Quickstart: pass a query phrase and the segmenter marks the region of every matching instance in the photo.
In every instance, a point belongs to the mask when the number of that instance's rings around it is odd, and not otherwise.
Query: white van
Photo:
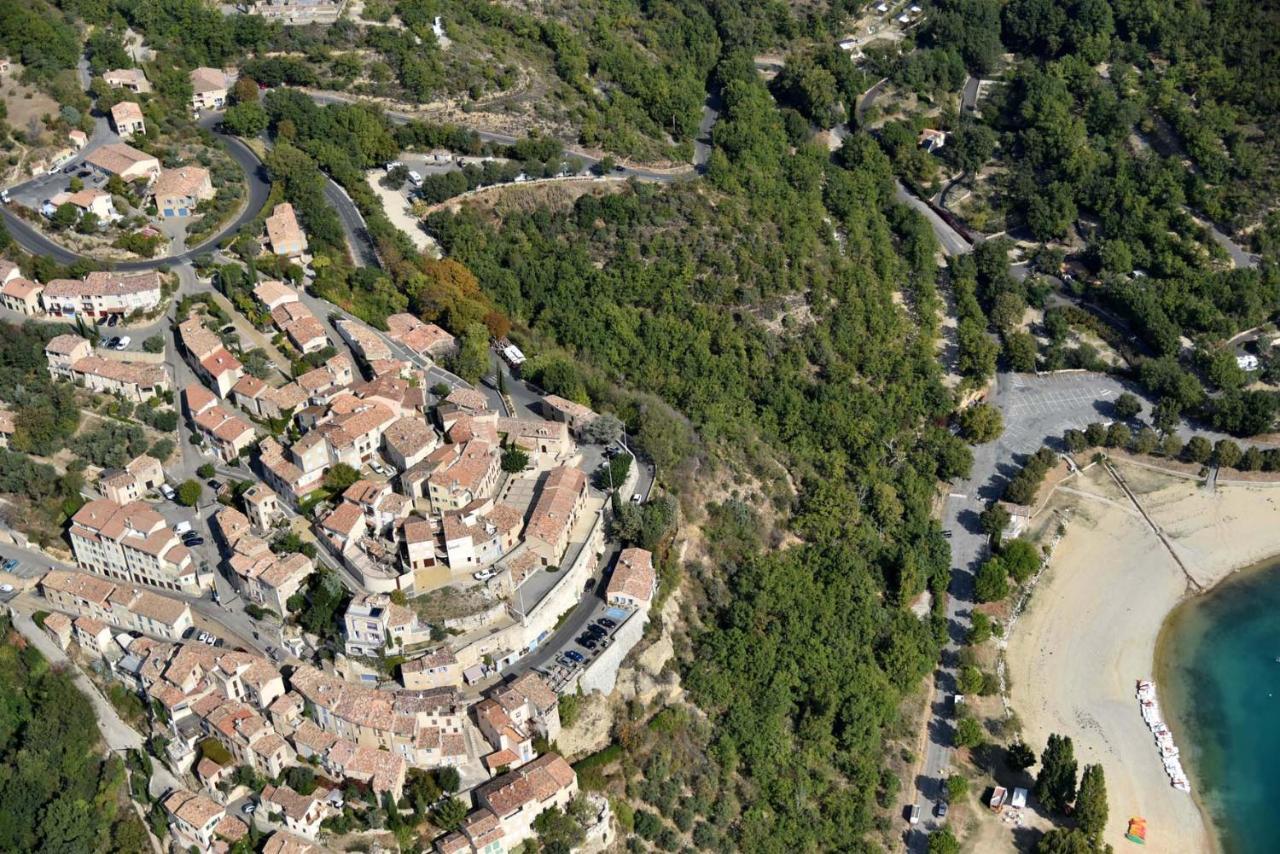
[[[416,171],[410,170],[408,174],[408,177],[411,183],[415,186],[421,186],[423,179],[421,175]]]
[[[188,532],[192,531],[192,524],[188,521],[183,521],[174,527],[174,532],[180,537]]]

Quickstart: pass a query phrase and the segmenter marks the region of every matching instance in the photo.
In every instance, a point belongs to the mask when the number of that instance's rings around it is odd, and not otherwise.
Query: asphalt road
[[[621,168],[613,173],[616,177],[634,177],[639,179],[661,183],[669,183],[690,178],[695,174],[692,169],[687,168],[673,171],[648,169],[620,164]],[[311,91],[306,92],[315,103],[322,105],[346,103],[370,103],[365,99],[333,92]],[[509,146],[514,144],[518,138],[512,135],[487,131],[475,130],[477,137],[483,142]],[[589,153],[578,149],[566,148],[563,152],[565,156],[579,158],[588,169],[598,163],[600,159]],[[384,109],[383,113],[392,123],[403,124],[419,118],[406,113]],[[710,127],[705,109],[703,123]]]
[[[949,639],[943,651],[930,704],[926,748],[922,769],[915,782],[913,803],[921,807],[922,823],[909,833],[908,844],[911,851],[927,851],[927,832],[943,824],[931,816],[938,793],[938,780],[949,771],[954,732],[948,697],[956,693],[956,676],[959,652],[968,631],[974,602],[973,581],[977,567],[988,554],[987,537],[980,531],[979,515],[989,502],[1001,496],[1005,484],[1019,469],[1025,458],[1069,428],[1082,428],[1091,422],[1111,420],[1111,402],[1127,388],[1108,375],[1075,372],[1047,375],[999,374],[992,402],[1000,408],[1005,418],[1005,431],[996,441],[973,448],[974,460],[970,478],[951,484],[943,511],[942,528],[949,533],[952,556],[952,576],[947,611]]]
[[[895,199],[919,211],[928,221],[936,236],[944,254],[948,256],[966,254],[972,251],[973,245],[943,219],[927,204],[908,191],[902,183],[895,179]]]
[[[258,216],[269,195],[270,187],[264,166],[248,146],[236,137],[219,133],[215,128],[221,117],[218,113],[208,113],[199,123],[226,143],[227,151],[244,172],[248,199],[242,212],[218,232],[201,243],[176,255],[158,258],[110,263],[113,269],[124,271],[151,270],[184,262],[209,251],[224,237],[235,232]],[[0,214],[14,239],[29,252],[52,258],[61,264],[71,264],[85,257],[57,244],[25,220],[6,208],[0,208]],[[28,182],[12,189],[20,191],[33,182]],[[80,160],[91,148],[87,146],[78,156]]]

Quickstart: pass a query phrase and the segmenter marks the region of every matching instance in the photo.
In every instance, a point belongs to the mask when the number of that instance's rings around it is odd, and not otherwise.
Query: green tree
[[[1101,446],[1105,443],[1107,434],[1107,428],[1102,424],[1098,422],[1092,422],[1086,426],[1084,435],[1089,447],[1097,447]]]
[[[1020,740],[1010,744],[1006,751],[1006,762],[1010,768],[1016,771],[1022,771],[1036,765],[1036,758],[1033,749]]]
[[[956,727],[955,744],[962,748],[973,748],[982,744],[985,739],[981,725],[972,717],[963,717],[958,722]]]
[[[1037,842],[1034,854],[1098,854],[1098,848],[1092,840],[1079,829],[1054,828],[1045,833]]]
[[[1213,459],[1217,465],[1228,468],[1236,468],[1242,457],[1242,453],[1238,444],[1230,439],[1221,439],[1214,444]]]
[[[969,406],[960,413],[960,427],[966,439],[976,444],[981,444],[992,441],[998,437],[1003,430],[1003,420],[999,410],[993,404],[979,403]]]
[[[166,344],[164,338],[160,335],[153,335],[146,338],[143,343],[143,349],[149,353],[160,353],[164,352]]]
[[[502,454],[501,461],[502,470],[509,473],[517,473],[523,471],[527,466],[529,462],[529,457],[527,453],[518,447],[514,446],[510,446],[505,448]]]
[[[1105,442],[1106,447],[1113,448],[1123,448],[1127,446],[1132,438],[1130,427],[1118,421],[1113,423],[1108,427]]]
[[[967,796],[969,791],[969,784],[966,778],[959,774],[953,774],[948,777],[946,782],[947,798],[948,802],[959,802]]]
[[[1041,562],[1039,550],[1030,541],[1020,538],[1003,542],[1000,553],[1000,558],[1008,574],[1017,583],[1021,584],[1033,575],[1039,567]]]
[[[431,813],[431,822],[441,829],[447,831],[457,830],[469,812],[467,805],[461,800],[455,797],[448,797],[438,803]]]
[[[1026,373],[1035,372],[1037,364],[1037,345],[1033,336],[1027,332],[1010,332],[1004,339],[1004,354],[1012,371]]]
[[[270,120],[267,112],[262,105],[256,102],[245,102],[235,104],[227,108],[223,115],[222,122],[224,129],[237,136],[248,138],[256,137],[264,132],[268,127]]]
[[[983,681],[983,675],[981,670],[975,666],[970,665],[962,667],[959,673],[957,683],[958,689],[961,694],[968,695],[974,695],[980,693]]]
[[[446,793],[453,793],[459,791],[461,783],[460,775],[456,767],[450,766],[443,766],[436,769],[434,773],[437,785]]]
[[[1041,767],[1035,781],[1034,792],[1037,799],[1051,812],[1064,813],[1075,799],[1077,766],[1071,737],[1050,734],[1045,751],[1041,754]]]
[[[346,463],[337,463],[326,471],[323,480],[324,486],[334,494],[339,494],[343,492],[360,478],[360,472]]]
[[[1087,436],[1082,431],[1075,429],[1069,429],[1064,432],[1063,439],[1064,445],[1069,452],[1073,454],[1081,453],[1089,447]]]
[[[64,231],[76,224],[79,218],[79,209],[68,201],[58,206],[54,211],[50,218],[50,222],[56,231]]]
[[[583,437],[585,441],[592,443],[606,446],[618,441],[622,437],[624,430],[624,425],[618,418],[610,414],[606,413],[598,416],[590,421],[583,429]]]
[[[975,592],[979,601],[986,603],[1002,600],[1008,593],[1008,573],[1001,559],[997,557],[990,557],[978,569],[975,580]]]
[[[479,381],[489,369],[489,332],[482,324],[473,324],[463,333],[459,349],[451,362],[452,371],[468,382],[473,384]]]
[[[1134,435],[1129,447],[1134,453],[1146,455],[1152,454],[1159,446],[1160,442],[1160,438],[1158,433],[1150,427],[1143,427]]]
[[[1213,447],[1205,437],[1197,435],[1188,440],[1183,449],[1183,457],[1189,462],[1201,464],[1208,462],[1213,454]]]
[[[1102,766],[1098,764],[1085,765],[1081,775],[1079,790],[1074,812],[1079,829],[1094,839],[1099,839],[1106,825],[1108,813],[1106,785]]]
[[[941,828],[930,833],[928,840],[928,854],[959,854],[960,844],[949,828]]]
[[[974,611],[971,616],[971,626],[966,639],[969,645],[979,645],[990,639],[992,635],[992,626],[990,617],[982,612]]]
[[[184,506],[191,507],[195,507],[199,502],[203,493],[203,488],[199,481],[192,479],[188,479],[179,485],[176,496],[178,503]]]
[[[1114,410],[1117,418],[1123,420],[1131,420],[1141,413],[1142,409],[1141,401],[1134,395],[1128,392],[1124,392],[1114,401]]]
[[[1011,517],[1007,509],[997,502],[993,502],[985,508],[978,518],[982,531],[992,537],[998,537],[1008,525]]]
[[[214,477],[216,473],[215,467],[210,463],[204,463],[197,468],[197,475],[201,478],[208,479]]]

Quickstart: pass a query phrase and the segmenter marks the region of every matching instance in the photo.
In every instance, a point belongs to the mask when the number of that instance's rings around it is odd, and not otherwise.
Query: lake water
[[[1204,596],[1191,600],[1176,610],[1162,633],[1157,669],[1159,695],[1197,796],[1212,816],[1214,832],[1226,854],[1248,854],[1280,851],[1280,661],[1280,563],[1240,574]]]

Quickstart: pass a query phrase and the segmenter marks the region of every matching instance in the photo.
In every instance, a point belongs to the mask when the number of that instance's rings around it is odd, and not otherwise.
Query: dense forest
[[[99,748],[100,737],[92,705],[77,689],[67,673],[53,669],[40,653],[14,632],[7,616],[0,619],[0,631],[5,637],[0,647],[0,795],[5,807],[0,813],[0,849],[13,852],[55,852],[59,854],[82,854],[86,852],[115,852],[141,854],[151,848],[141,820],[121,801],[125,777],[124,763],[117,757],[102,758]]]
[[[970,452],[941,426],[952,407],[934,356],[937,301],[933,236],[920,218],[893,203],[890,164],[869,138],[852,138],[833,163],[825,150],[804,144],[794,149],[783,118],[745,54],[731,54],[716,70],[726,93],[707,185],[631,186],[616,194],[583,196],[568,210],[507,213],[499,224],[473,212],[435,215],[428,224],[450,257],[468,267],[538,356],[530,367],[542,386],[623,414],[695,518],[704,518],[716,562],[693,569],[698,607],[682,658],[691,695],[715,722],[708,755],[737,786],[741,811],[727,823],[734,846],[746,850],[851,850],[872,827],[882,735],[898,704],[934,663],[942,629],[940,609],[933,623],[912,617],[904,605],[927,587],[941,595],[949,577],[948,547],[929,511],[936,481],[967,473]],[[723,466],[760,485],[708,510],[699,507],[701,484],[681,478],[692,458]],[[620,386],[654,392],[689,418],[697,433],[673,443],[670,430],[645,423],[646,408]],[[770,506],[805,545],[771,552],[783,530],[764,536],[750,503]],[[894,291],[903,286],[915,317],[896,305]]]

